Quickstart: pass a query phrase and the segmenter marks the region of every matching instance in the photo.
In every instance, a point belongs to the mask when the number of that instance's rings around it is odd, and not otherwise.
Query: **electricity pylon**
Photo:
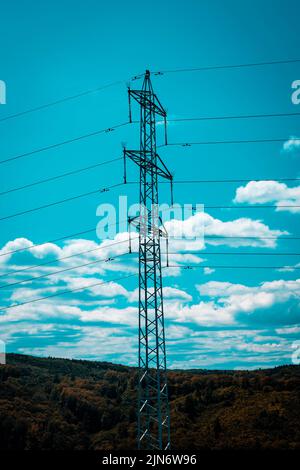
[[[161,250],[160,241],[162,236],[167,236],[159,216],[158,197],[158,177],[163,177],[170,180],[172,190],[172,176],[156,152],[156,115],[160,116],[164,120],[166,137],[166,113],[153,90],[148,69],[145,73],[142,90],[128,89],[130,121],[131,121],[131,97],[140,105],[140,150],[124,150],[125,176],[126,183],[126,156],[139,166],[140,180],[139,217],[129,218],[129,222],[136,226],[139,233],[139,354],[138,405],[138,449],[149,450],[153,449],[164,450],[170,448],[170,422],[167,379],[164,317],[162,283]]]

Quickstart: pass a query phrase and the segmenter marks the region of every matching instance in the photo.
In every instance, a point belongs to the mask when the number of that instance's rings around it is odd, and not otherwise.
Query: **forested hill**
[[[7,366],[0,365],[0,449],[88,450],[130,449],[135,447],[136,425],[136,369],[109,363],[34,357],[11,354],[7,356]],[[172,446],[174,450],[228,449],[291,448],[300,449],[300,366],[284,366],[273,369],[254,371],[169,371],[169,388],[171,408]]]

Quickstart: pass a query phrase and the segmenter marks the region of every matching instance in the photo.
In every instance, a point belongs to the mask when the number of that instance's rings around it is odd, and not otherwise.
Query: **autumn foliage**
[[[7,365],[0,367],[0,449],[57,450],[124,450],[135,448],[136,426],[136,386],[137,376],[134,368],[99,362],[32,357],[10,354],[7,359]],[[174,450],[229,449],[300,449],[300,366],[283,366],[272,369],[253,371],[169,371],[169,389],[171,408],[172,446]]]

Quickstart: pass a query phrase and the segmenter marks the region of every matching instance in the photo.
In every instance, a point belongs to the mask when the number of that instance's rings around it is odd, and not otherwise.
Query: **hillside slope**
[[[7,366],[0,366],[0,449],[91,450],[128,449],[135,448],[136,424],[135,406],[136,402],[136,369],[99,362],[30,357],[12,354],[7,357]],[[170,371],[169,376],[169,387],[171,408],[172,446],[174,450],[229,449],[278,449],[300,449],[300,366],[284,366],[275,369],[246,372],[228,371]]]

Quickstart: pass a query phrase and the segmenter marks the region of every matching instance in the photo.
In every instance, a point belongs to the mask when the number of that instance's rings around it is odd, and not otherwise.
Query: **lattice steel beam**
[[[139,166],[140,180],[139,200],[140,204],[140,213],[138,217],[130,220],[138,228],[139,234],[139,371],[138,394],[138,449],[152,450],[150,449],[164,450],[170,448],[170,421],[167,378],[165,334],[163,302],[161,256],[160,238],[166,234],[160,229],[161,221],[158,208],[158,177],[164,177],[172,182],[172,176],[158,155],[156,149],[156,115],[163,117],[166,126],[166,112],[153,91],[149,71],[146,71],[141,91],[129,89],[129,105],[132,97],[139,104],[140,110],[140,150],[124,150],[124,157],[125,167],[127,157]]]

